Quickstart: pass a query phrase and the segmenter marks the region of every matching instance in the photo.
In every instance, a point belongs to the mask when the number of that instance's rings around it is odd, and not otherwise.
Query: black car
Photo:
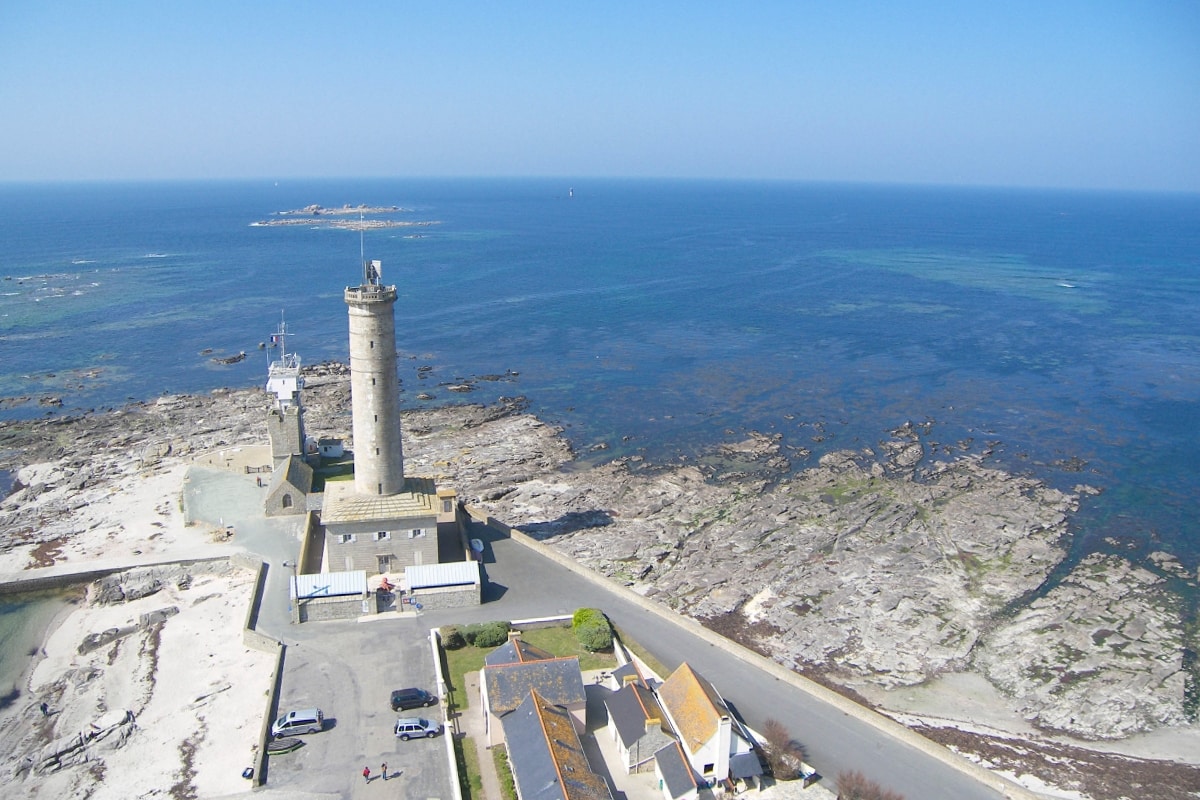
[[[395,711],[430,706],[437,702],[437,698],[428,692],[418,688],[406,688],[393,691],[391,695],[391,709]]]

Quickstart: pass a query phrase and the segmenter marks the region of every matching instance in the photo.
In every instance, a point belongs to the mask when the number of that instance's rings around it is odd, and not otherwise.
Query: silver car
[[[306,733],[316,733],[322,731],[324,726],[324,718],[321,710],[313,708],[304,710],[290,711],[275,720],[272,726],[272,735],[276,738]]]
[[[423,718],[399,718],[396,723],[394,729],[395,736],[404,741],[414,738],[420,738],[436,736],[443,730],[439,724]]]

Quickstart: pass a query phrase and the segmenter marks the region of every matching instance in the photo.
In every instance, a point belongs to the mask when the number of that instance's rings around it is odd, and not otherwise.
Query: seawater
[[[16,595],[0,595],[0,710],[11,704],[23,702],[26,690],[21,681],[31,662],[31,658],[40,647],[56,615],[73,600],[71,590],[46,591]]]
[[[284,314],[294,335],[287,344],[308,362],[347,358],[344,286],[360,282],[360,235],[319,225],[262,227],[251,224],[310,205],[401,205],[389,218],[436,224],[366,231],[361,243],[367,258],[382,259],[384,280],[399,287],[396,318],[405,404],[482,401],[520,393],[544,420],[563,425],[580,452],[605,441],[604,457],[637,452],[659,465],[697,457],[713,444],[755,430],[782,435],[784,444],[813,451],[873,446],[905,421],[932,422],[932,439],[957,453],[994,446],[993,463],[1066,487],[1085,482],[1104,491],[1086,500],[1074,523],[1076,553],[1111,548],[1138,558],[1163,548],[1195,568],[1200,549],[1200,196],[744,182],[487,180],[483,179],[0,185],[0,397],[33,397],[0,410],[8,418],[73,413],[174,393],[262,383],[268,355],[258,348]],[[444,384],[512,370],[513,380],[480,382],[474,395],[451,395]],[[240,364],[218,365],[211,357],[247,352]],[[62,408],[37,404],[45,396],[62,398]]]

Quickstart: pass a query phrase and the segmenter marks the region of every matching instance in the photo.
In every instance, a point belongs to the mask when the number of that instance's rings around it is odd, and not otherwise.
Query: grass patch
[[[629,637],[618,628],[614,627],[617,637],[622,645],[630,652],[635,655],[661,678],[665,679],[672,672],[638,642]]]
[[[522,633],[522,638],[529,643],[561,657],[578,656],[581,670],[586,671],[598,669],[612,669],[617,665],[613,652],[590,652],[585,650],[567,623],[565,627],[552,627],[533,629]]]
[[[611,669],[616,666],[615,656],[610,652],[591,653],[584,649],[567,623],[562,627],[551,627],[532,629],[521,632],[522,640],[560,657],[578,656],[581,670]],[[446,675],[450,683],[450,710],[465,710],[478,698],[469,697],[465,689],[465,674],[482,670],[485,657],[491,650],[468,645],[456,650],[444,650]]]
[[[508,760],[506,746],[498,745],[492,748],[492,754],[499,780],[503,800],[517,800],[515,783]]]
[[[463,800],[484,800],[485,796],[483,789],[481,770],[479,764],[478,755],[475,740],[465,737],[455,737],[454,742],[455,757],[458,765],[460,786]]]
[[[481,649],[468,645],[455,650],[443,650],[445,657],[446,676],[449,682],[450,695],[449,700],[449,710],[463,710],[470,706],[470,699],[465,688],[465,674],[482,670],[487,650]]]

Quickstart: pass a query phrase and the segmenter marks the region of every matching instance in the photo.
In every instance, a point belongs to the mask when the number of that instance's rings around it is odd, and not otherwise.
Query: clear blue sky
[[[752,2],[748,3],[400,2],[69,2],[5,0],[0,4],[0,180],[413,176],[712,177],[1200,191],[1200,2],[1040,0],[1036,2]]]

